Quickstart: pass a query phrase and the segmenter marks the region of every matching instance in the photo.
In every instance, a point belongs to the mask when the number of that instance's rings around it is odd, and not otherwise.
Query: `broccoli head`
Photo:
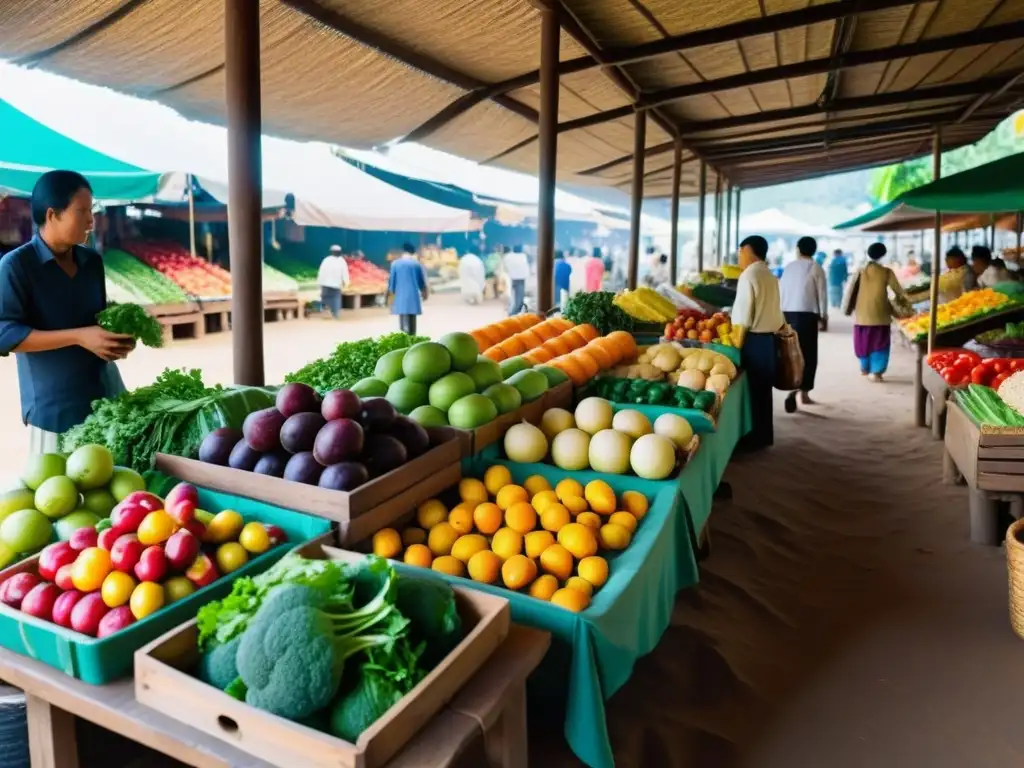
[[[241,638],[240,636],[224,644],[218,645],[211,650],[203,654],[199,663],[199,678],[208,684],[224,691],[238,676],[236,657]]]

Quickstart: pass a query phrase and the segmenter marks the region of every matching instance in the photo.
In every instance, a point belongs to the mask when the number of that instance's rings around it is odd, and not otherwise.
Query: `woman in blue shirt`
[[[0,355],[16,353],[23,422],[31,428],[31,449],[35,452],[57,451],[59,435],[83,421],[90,413],[92,401],[107,396],[120,378],[111,362],[125,357],[135,345],[131,337],[109,332],[96,325],[96,315],[106,307],[105,278],[102,260],[98,253],[82,246],[93,227],[93,198],[89,182],[79,174],[69,171],[53,171],[43,174],[32,189],[31,210],[37,232],[31,241],[0,258]]]
[[[403,255],[392,263],[390,270],[388,291],[392,306],[391,313],[400,317],[400,330],[410,335],[416,335],[416,318],[422,311],[422,301],[428,297],[428,288],[425,271],[415,257],[416,249],[410,244],[404,244]]]

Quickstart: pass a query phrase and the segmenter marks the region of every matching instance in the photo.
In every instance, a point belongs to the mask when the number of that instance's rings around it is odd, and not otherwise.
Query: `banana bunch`
[[[652,289],[645,287],[641,287],[631,291],[625,291],[617,296],[612,303],[632,317],[643,322],[664,323],[671,321],[677,314],[676,307],[668,300]]]

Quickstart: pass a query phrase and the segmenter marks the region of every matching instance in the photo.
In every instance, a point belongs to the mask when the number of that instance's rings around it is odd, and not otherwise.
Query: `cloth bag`
[[[784,391],[792,391],[798,389],[802,383],[805,363],[798,336],[789,324],[784,324],[776,334],[776,354],[777,358],[776,375],[774,384],[775,388]]]
[[[845,316],[852,315],[856,307],[859,290],[860,270],[848,284],[843,296],[840,309]]]

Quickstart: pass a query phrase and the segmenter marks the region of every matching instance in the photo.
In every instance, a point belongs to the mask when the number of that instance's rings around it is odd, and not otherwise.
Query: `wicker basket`
[[[1024,518],[1016,521],[1008,528],[1005,543],[1005,548],[1007,560],[1009,592],[1009,611],[1011,626],[1018,636],[1024,639]]]

